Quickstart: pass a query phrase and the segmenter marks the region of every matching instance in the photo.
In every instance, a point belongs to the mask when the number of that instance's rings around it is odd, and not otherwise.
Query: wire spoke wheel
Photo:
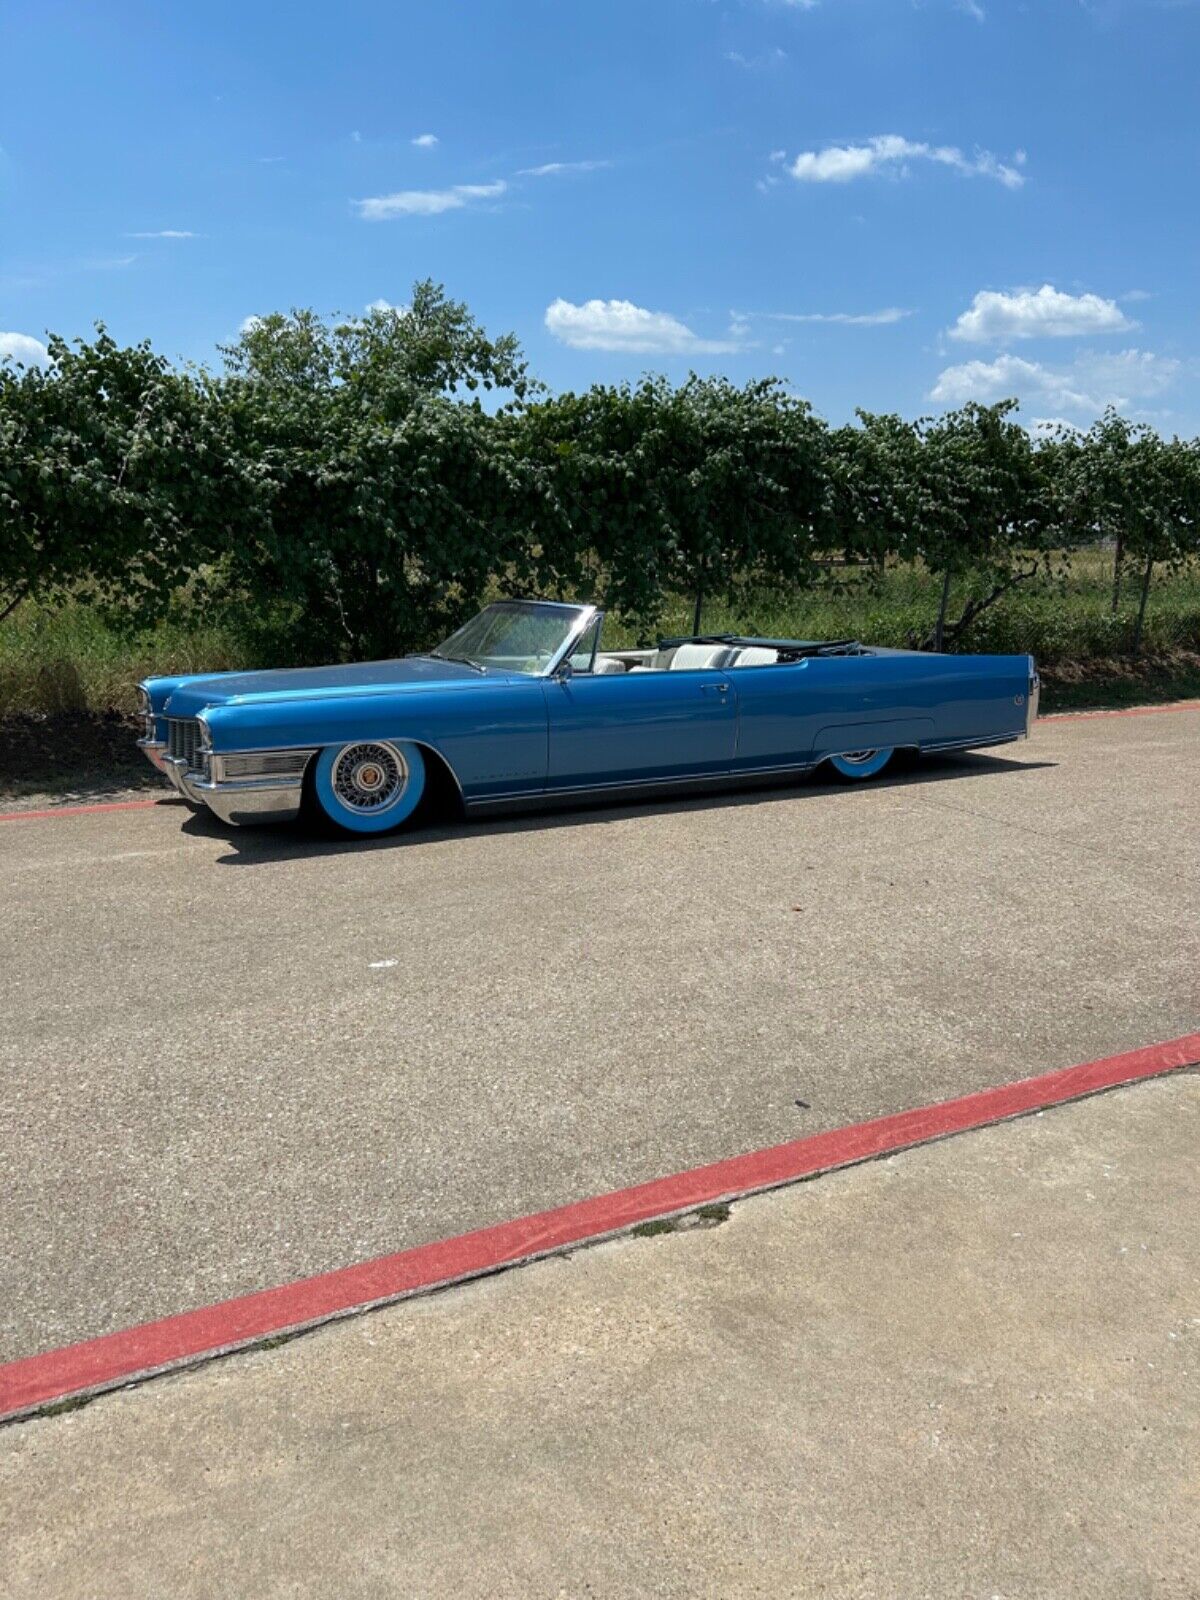
[[[400,797],[408,781],[408,768],[400,752],[388,744],[368,743],[346,747],[334,761],[332,776],[333,788],[341,801],[356,811],[373,814],[383,811]]]
[[[327,821],[350,833],[381,833],[400,826],[414,813],[425,791],[426,767],[421,751],[414,743],[370,740],[322,750],[312,768],[312,792]]]

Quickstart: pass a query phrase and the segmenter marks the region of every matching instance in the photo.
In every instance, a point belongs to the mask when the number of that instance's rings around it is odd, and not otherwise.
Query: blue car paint
[[[801,770],[839,751],[891,745],[933,750],[995,744],[1023,736],[1032,663],[1028,656],[948,656],[873,648],[856,656],[813,656],[788,664],[548,679],[466,666],[425,656],[356,665],[149,679],[145,684],[162,738],[163,718],[204,716],[216,753],[331,747],[362,739],[410,740],[445,759],[469,807],[584,789]]]
[[[735,758],[737,735],[737,696],[731,689],[731,674],[702,668],[696,671],[654,672],[594,676],[580,675],[564,680],[542,680],[548,719],[548,791],[558,791],[643,781],[658,781],[730,772]]]
[[[865,737],[860,726],[884,722],[908,725],[891,729],[890,744],[926,747],[976,739],[983,743],[997,736],[1017,736],[1024,730],[1024,697],[1028,690],[1028,658],[1007,656],[978,657],[929,655],[913,652],[879,652],[864,656],[810,657],[794,664],[739,668],[730,673],[737,689],[739,728],[736,769],[743,772],[820,760],[832,751],[867,747],[884,739]]]

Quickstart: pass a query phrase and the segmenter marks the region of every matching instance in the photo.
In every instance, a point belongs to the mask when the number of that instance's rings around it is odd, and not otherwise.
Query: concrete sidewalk
[[[228,1360],[0,1433],[0,1592],[11,1600],[159,1596],[668,1596],[1105,1597],[1196,1596],[1200,1565],[1200,1077],[1189,1071],[742,1202],[726,1222],[659,1237],[628,1238],[344,1323],[269,1351]]]

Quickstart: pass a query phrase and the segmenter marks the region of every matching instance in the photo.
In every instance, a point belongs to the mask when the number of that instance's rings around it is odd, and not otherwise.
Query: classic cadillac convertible
[[[961,750],[1027,738],[1037,712],[1038,676],[1030,656],[948,656],[869,647],[849,639],[820,642],[713,635],[664,640],[657,649],[601,650],[602,612],[593,606],[522,600],[493,603],[429,653],[358,665],[148,679],[139,686],[144,753],[186,799],[231,823],[284,822],[308,810],[351,834],[381,834],[410,820],[425,796],[440,786],[472,813],[585,797],[700,786],[723,787],[785,779],[823,765],[842,779],[868,779],[882,772],[895,753]]]

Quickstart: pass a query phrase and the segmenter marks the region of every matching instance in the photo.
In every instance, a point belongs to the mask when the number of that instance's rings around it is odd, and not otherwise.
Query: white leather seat
[[[635,665],[630,668],[631,672],[675,670],[697,670],[723,667],[731,652],[729,647],[721,644],[688,643],[657,650],[648,665]]]
[[[611,656],[597,655],[592,671],[594,675],[603,675],[624,674],[627,669],[625,663]]]
[[[669,655],[668,670],[694,670],[721,667],[730,653],[728,646],[719,644],[697,643],[684,643],[674,648],[673,652],[659,652],[660,655]]]
[[[728,664],[733,667],[756,666],[778,663],[778,651],[772,648],[755,646],[746,646],[736,651],[732,659]]]

